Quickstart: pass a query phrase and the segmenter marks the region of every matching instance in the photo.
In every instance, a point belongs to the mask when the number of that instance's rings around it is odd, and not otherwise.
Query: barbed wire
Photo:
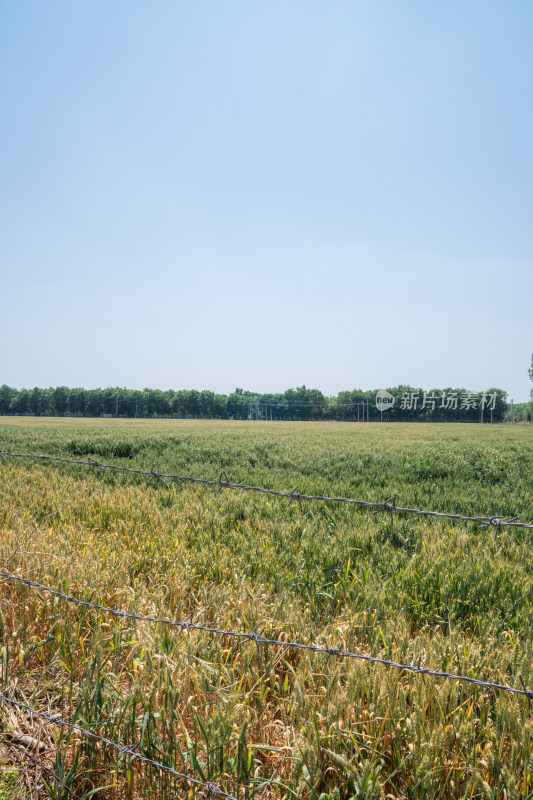
[[[242,641],[251,641],[258,645],[268,645],[317,653],[340,659],[348,658],[362,661],[372,664],[378,664],[417,675],[448,679],[472,684],[482,687],[506,692],[526,697],[530,706],[533,699],[533,691],[526,688],[521,676],[522,689],[466,676],[431,669],[421,666],[421,659],[418,664],[403,664],[390,660],[331,647],[325,640],[326,647],[295,641],[284,641],[265,637],[256,632],[259,624],[250,632],[242,632],[200,625],[190,621],[191,615],[182,621],[173,620],[129,613],[86,601],[23,577],[0,572],[0,578],[17,582],[48,593],[71,603],[107,613],[122,619],[128,619],[166,625],[188,632],[195,630],[211,634],[236,638]]]
[[[232,800],[238,800],[234,796],[227,793],[214,784],[204,782],[180,772],[169,766],[153,760],[134,751],[131,745],[122,746],[112,740],[97,734],[87,729],[57,717],[40,712],[27,705],[11,699],[0,693],[0,701],[25,711],[44,720],[46,724],[52,724],[58,727],[62,727],[77,731],[88,737],[105,744],[114,749],[120,754],[128,755],[141,762],[166,772],[175,777],[202,788],[212,795],[217,795]]]
[[[375,513],[384,512],[389,513],[393,525],[395,513],[415,515],[477,523],[481,527],[493,527],[496,535],[502,527],[533,529],[533,523],[518,522],[518,516],[506,520],[504,515],[480,516],[471,516],[446,512],[441,512],[398,506],[396,502],[397,495],[380,502],[367,501],[343,497],[334,497],[322,495],[312,495],[300,493],[297,486],[290,492],[281,491],[257,486],[231,482],[224,471],[221,472],[218,480],[160,472],[159,462],[155,462],[151,470],[144,470],[118,465],[105,464],[89,457],[86,461],[42,454],[11,453],[2,448],[0,456],[25,459],[31,459],[50,462],[58,462],[93,468],[124,472],[144,476],[151,480],[160,481],[166,486],[165,479],[214,486],[224,489],[255,492],[289,499],[289,505],[295,500],[302,510],[302,501],[319,501],[329,503],[337,503],[375,509]]]
[[[421,666],[421,659],[415,664],[407,664],[329,646],[324,638],[325,647],[298,641],[285,641],[269,638],[257,633],[258,625],[250,632],[221,629],[197,624],[191,621],[191,615],[182,621],[135,614],[83,600],[27,578],[0,571],[0,578],[27,586],[47,593],[64,601],[112,615],[118,618],[174,627],[182,632],[199,631],[215,636],[224,636],[261,645],[279,647],[326,655],[328,659],[354,659],[373,665],[379,665],[420,676],[457,681],[526,698],[530,707],[533,700],[533,691],[527,688],[520,675],[521,688]],[[319,501],[327,503],[339,503],[371,509],[376,513],[384,512],[390,514],[391,526],[394,522],[394,513],[400,513],[476,523],[481,527],[493,527],[496,536],[502,526],[533,529],[533,524],[518,522],[518,516],[507,520],[502,515],[472,516],[396,506],[396,494],[383,502],[374,502],[342,497],[302,494],[296,487],[290,492],[231,482],[225,472],[221,472],[217,480],[161,472],[159,462],[154,463],[150,471],[117,465],[105,464],[89,457],[86,461],[42,454],[11,453],[2,448],[0,456],[63,463],[135,474],[163,483],[172,480],[214,486],[223,489],[254,492],[288,499],[290,504],[296,501],[302,510],[302,501]],[[201,788],[212,796],[216,795],[233,800],[237,799],[213,784],[203,782],[136,752],[131,744],[124,746],[56,716],[50,716],[31,707],[0,694],[0,702],[6,703],[39,717],[49,724],[74,730],[136,760]]]

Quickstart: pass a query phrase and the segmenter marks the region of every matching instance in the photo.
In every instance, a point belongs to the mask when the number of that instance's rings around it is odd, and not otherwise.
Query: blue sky
[[[0,220],[1,316],[0,382],[15,386],[109,386],[274,391],[305,384],[330,394],[356,387],[367,389],[407,383],[425,388],[461,386],[476,392],[497,385],[517,401],[527,400],[531,384],[527,372],[533,350],[533,102],[533,5],[528,2],[296,2],[183,2],[8,2],[0,0]]]

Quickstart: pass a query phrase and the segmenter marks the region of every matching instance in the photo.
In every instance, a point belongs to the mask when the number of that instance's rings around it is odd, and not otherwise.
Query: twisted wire
[[[252,641],[257,645],[268,645],[323,654],[336,658],[348,658],[385,666],[419,675],[468,683],[478,686],[526,697],[530,704],[533,699],[533,692],[524,686],[520,689],[507,685],[442,671],[412,664],[403,664],[390,660],[340,649],[293,641],[288,642],[263,636],[255,632],[242,632],[200,625],[187,620],[179,621],[129,613],[82,600],[26,578],[0,572],[0,578],[17,582],[48,593],[65,601],[107,613],[119,618],[167,625],[185,631],[197,630],[214,635],[233,637],[243,641]]]
[[[130,746],[122,746],[112,740],[97,734],[87,729],[57,717],[40,712],[27,705],[11,699],[0,693],[0,701],[25,711],[42,719],[48,724],[75,730],[92,739],[101,742],[114,749],[120,754],[128,755],[141,762],[166,772],[175,777],[186,781],[191,784],[201,787],[213,795],[217,795],[232,800],[237,800],[234,796],[227,793],[214,784],[206,783],[177,771],[171,767],[155,761],[132,750]]]
[[[503,515],[481,516],[473,516],[404,507],[395,504],[396,496],[385,502],[374,502],[342,497],[334,497],[322,495],[311,495],[298,492],[296,487],[292,492],[288,492],[228,481],[224,472],[220,474],[219,480],[159,472],[159,464],[154,464],[151,470],[144,470],[118,465],[105,464],[88,457],[87,461],[42,454],[11,453],[0,449],[0,456],[64,463],[87,467],[123,472],[145,476],[151,480],[158,480],[165,483],[165,479],[214,486],[225,489],[255,492],[289,499],[289,503],[296,501],[302,508],[302,501],[319,501],[329,503],[338,503],[373,509],[390,513],[392,522],[394,513],[399,513],[462,521],[468,521],[476,523],[483,527],[493,527],[497,533],[503,527],[533,529],[532,523],[517,522],[518,516],[506,521]]]

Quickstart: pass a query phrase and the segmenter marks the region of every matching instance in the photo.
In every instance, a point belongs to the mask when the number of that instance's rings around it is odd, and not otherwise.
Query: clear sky
[[[425,388],[462,386],[474,392],[498,385],[517,401],[527,400],[531,386],[527,373],[533,349],[533,10],[532,2],[372,0],[245,0],[121,0],[75,3],[65,0],[0,0],[0,382],[19,387],[47,386],[193,388],[229,392],[237,386],[258,391],[280,391],[303,384],[331,394],[354,388],[377,388],[407,383]]]

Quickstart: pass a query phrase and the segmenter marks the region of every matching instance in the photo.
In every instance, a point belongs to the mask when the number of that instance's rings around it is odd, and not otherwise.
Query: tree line
[[[507,392],[494,387],[481,393],[473,393],[461,388],[434,389],[427,391],[420,388],[403,385],[386,389],[395,401],[384,411],[380,411],[376,404],[376,390],[368,391],[359,390],[343,391],[332,397],[325,396],[321,391],[303,386],[280,393],[260,394],[238,388],[230,394],[225,395],[206,390],[162,390],[152,389],[134,390],[117,387],[98,389],[71,388],[63,386],[51,388],[16,389],[3,384],[0,388],[0,415],[70,416],[90,417],[113,416],[127,417],[176,418],[262,419],[285,420],[402,421],[469,422],[502,422],[508,409]]]

